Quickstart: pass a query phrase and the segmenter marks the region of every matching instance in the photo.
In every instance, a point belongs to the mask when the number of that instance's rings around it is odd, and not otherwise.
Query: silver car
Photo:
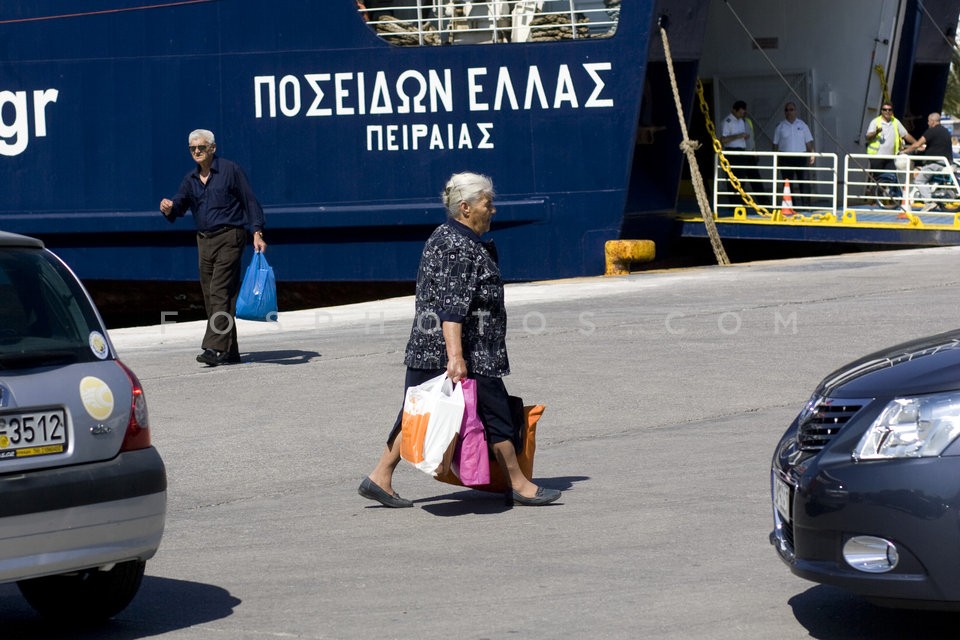
[[[134,373],[119,361],[92,300],[70,269],[36,239],[0,232],[0,582],[16,582],[29,604],[44,616],[81,621],[108,619],[126,607],[138,591],[147,559],[155,555],[163,532],[166,507],[166,471],[160,456],[151,444],[147,408],[142,386]]]

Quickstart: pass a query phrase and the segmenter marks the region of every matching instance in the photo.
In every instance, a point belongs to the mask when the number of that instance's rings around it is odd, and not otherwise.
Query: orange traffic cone
[[[796,213],[793,209],[792,199],[789,180],[785,180],[783,189],[781,213],[785,216],[791,216]]]

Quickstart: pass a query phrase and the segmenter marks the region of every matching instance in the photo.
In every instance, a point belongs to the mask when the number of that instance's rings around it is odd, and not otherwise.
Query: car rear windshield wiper
[[[19,369],[46,366],[55,366],[75,363],[79,361],[76,350],[45,350],[38,351],[11,353],[0,353],[0,369]]]

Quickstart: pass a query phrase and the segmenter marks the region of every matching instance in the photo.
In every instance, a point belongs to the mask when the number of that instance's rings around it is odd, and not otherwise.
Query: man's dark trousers
[[[232,356],[239,356],[235,318],[235,309],[241,281],[241,260],[247,240],[246,230],[242,228],[230,228],[222,232],[210,234],[197,234],[200,280],[208,322],[201,348],[224,352]]]

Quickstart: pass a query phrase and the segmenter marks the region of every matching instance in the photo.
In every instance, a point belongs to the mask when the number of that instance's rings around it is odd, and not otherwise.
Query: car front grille
[[[813,452],[822,450],[837,434],[846,423],[866,404],[866,400],[857,400],[819,398],[813,400],[802,413],[797,433],[798,444],[801,450]]]

